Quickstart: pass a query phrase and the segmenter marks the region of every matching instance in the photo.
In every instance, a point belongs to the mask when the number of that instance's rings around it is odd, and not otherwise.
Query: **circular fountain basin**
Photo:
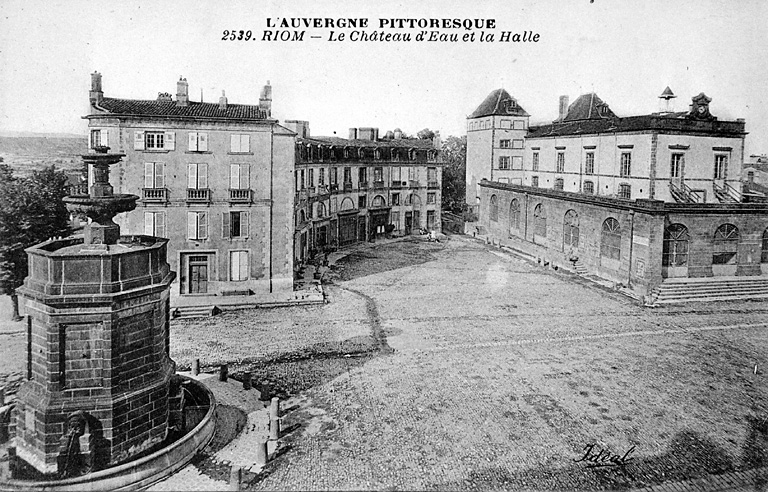
[[[183,467],[200,451],[208,445],[214,435],[216,425],[215,410],[216,404],[214,394],[201,383],[188,377],[181,376],[185,382],[207,396],[209,403],[208,409],[202,420],[191,430],[172,443],[146,456],[115,466],[77,477],[55,480],[44,480],[38,481],[14,479],[0,483],[0,491],[27,491],[31,490],[46,491],[91,491],[114,490],[135,490],[144,488],[174,473]]]

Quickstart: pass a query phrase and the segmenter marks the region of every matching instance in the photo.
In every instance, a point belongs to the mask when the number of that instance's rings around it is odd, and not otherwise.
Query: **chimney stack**
[[[566,94],[559,97],[559,109],[558,120],[564,120],[568,112],[569,102],[569,98]]]
[[[394,139],[399,140],[397,139],[402,139],[402,132],[400,128],[396,128],[393,135]]]
[[[668,113],[674,112],[673,99],[677,97],[671,90],[668,85],[659,97],[659,112],[663,114]]]
[[[228,109],[227,108],[227,99],[225,95],[225,91],[223,89],[222,91],[222,95],[219,99],[219,109],[224,110]]]
[[[96,71],[91,74],[91,89],[89,93],[89,98],[91,105],[100,103],[103,97],[102,86],[102,75]]]
[[[259,100],[259,108],[266,113],[266,117],[271,117],[272,91],[269,79],[266,84],[262,89]]]
[[[182,78],[180,75],[180,79],[177,83],[177,106],[183,107],[188,106],[189,101],[188,88],[188,84],[186,78]]]
[[[354,140],[358,138],[358,132],[357,128],[349,128],[349,140]]]

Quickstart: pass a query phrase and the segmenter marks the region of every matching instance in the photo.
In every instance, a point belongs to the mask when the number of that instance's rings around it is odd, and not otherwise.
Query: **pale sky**
[[[364,2],[312,0],[186,1],[74,1],[4,0],[0,3],[0,130],[15,131],[84,133],[91,71],[102,72],[104,96],[154,100],[159,92],[176,92],[176,82],[181,74],[189,81],[191,100],[217,101],[223,88],[230,103],[257,104],[260,88],[269,79],[273,88],[273,117],[308,120],[312,134],[347,136],[349,126],[375,126],[383,132],[399,127],[410,134],[428,126],[443,136],[465,134],[465,118],[491,91],[503,85],[531,115],[531,122],[546,122],[556,118],[559,95],[568,94],[572,102],[579,94],[594,91],[621,117],[658,111],[658,96],[668,84],[677,96],[676,110],[687,110],[691,97],[702,91],[712,98],[711,112],[721,119],[746,118],[746,153],[768,153],[768,28],[768,2],[764,0],[679,1],[547,0]],[[267,17],[369,18],[368,32],[378,32],[378,18],[423,18],[496,19],[495,38],[491,43],[369,42],[328,42],[329,29],[308,29],[303,42],[262,42]],[[538,43],[499,43],[501,31],[539,33]],[[251,30],[257,41],[221,41],[224,30]],[[463,28],[440,31],[465,35]],[[419,29],[386,31],[417,34]]]

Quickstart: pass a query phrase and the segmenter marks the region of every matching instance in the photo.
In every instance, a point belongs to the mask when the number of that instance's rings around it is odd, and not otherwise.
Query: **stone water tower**
[[[120,161],[124,154],[108,154],[108,148],[99,148],[97,153],[82,156],[93,170],[95,182],[88,195],[65,197],[70,212],[92,219],[81,236],[50,240],[28,249],[29,275],[20,291],[28,315],[26,380],[19,391],[15,419],[15,446],[16,456],[44,474],[72,475],[121,463],[161,443],[168,435],[170,382],[176,366],[169,356],[169,287],[175,276],[166,260],[167,239],[145,236],[120,236],[119,226],[112,221],[115,214],[135,209],[137,197],[133,195],[115,195],[108,179],[110,165]]]

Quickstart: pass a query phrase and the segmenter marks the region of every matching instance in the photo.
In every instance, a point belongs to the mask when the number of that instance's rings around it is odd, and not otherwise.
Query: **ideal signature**
[[[633,459],[630,455],[636,450],[634,445],[630,448],[622,455],[614,454],[607,449],[602,449],[593,444],[589,444],[584,447],[584,455],[580,458],[573,461],[578,462],[583,462],[587,463],[586,468],[613,466],[624,466]]]

